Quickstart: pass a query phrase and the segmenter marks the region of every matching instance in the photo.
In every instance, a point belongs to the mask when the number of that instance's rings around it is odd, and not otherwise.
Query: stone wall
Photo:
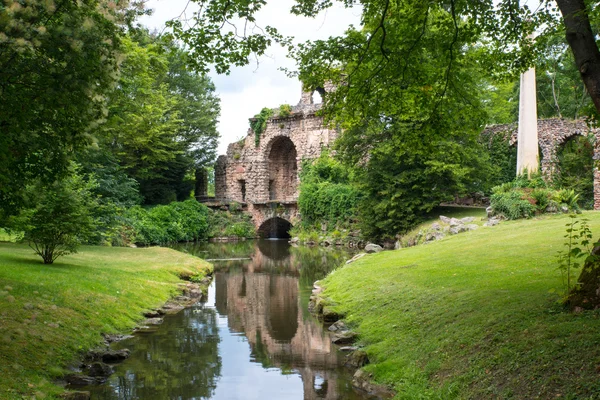
[[[555,118],[555,119],[538,120],[538,137],[541,154],[540,159],[542,173],[546,179],[551,179],[556,172],[557,164],[557,154],[559,147],[572,137],[579,135],[594,135],[595,143],[594,160],[600,160],[600,129],[589,127],[585,120],[568,120]],[[505,124],[503,125],[495,125],[487,127],[483,133],[484,136],[501,134],[509,138],[509,145],[517,145],[517,132],[518,128],[516,124]],[[600,174],[597,167],[594,170],[594,209],[600,210]]]
[[[274,114],[269,120],[257,146],[255,142],[255,132],[250,128],[245,138],[228,146],[226,155],[219,157],[215,168],[215,197],[219,200],[247,203],[249,212],[255,214],[255,223],[258,227],[266,219],[258,214],[271,208],[263,206],[269,203],[295,205],[298,198],[298,178],[301,167],[302,160],[315,158],[320,155],[322,148],[329,147],[338,136],[337,131],[324,125],[323,118],[317,115],[322,104],[313,104],[313,92],[302,92],[300,103],[292,108],[290,116],[278,116],[278,109],[274,109]],[[320,94],[326,93],[325,89],[319,89]]]

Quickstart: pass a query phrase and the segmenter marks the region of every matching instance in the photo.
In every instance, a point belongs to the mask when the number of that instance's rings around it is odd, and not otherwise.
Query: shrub
[[[93,210],[98,207],[98,201],[91,191],[95,185],[95,180],[84,180],[82,176],[78,174],[74,166],[72,166],[71,175],[65,178],[46,185],[38,181],[26,188],[25,205],[19,214],[9,220],[9,228],[24,233],[24,240],[28,242],[30,246],[43,260],[43,264],[52,264],[58,257],[76,252],[78,246],[87,240],[93,233],[98,224],[97,220],[93,214]]]
[[[530,218],[535,214],[536,208],[530,201],[526,199],[523,191],[517,189],[517,190],[495,193],[491,196],[491,204],[494,214],[502,214],[508,219]]]
[[[269,119],[273,114],[273,110],[265,107],[260,112],[260,113],[255,115],[253,122],[251,119],[250,125],[251,129],[255,132],[255,146],[258,147],[260,143],[260,138],[262,134],[266,128],[267,123]]]
[[[279,117],[286,118],[290,116],[292,112],[292,106],[288,104],[282,104],[281,106],[280,104],[278,115]]]
[[[149,245],[206,239],[208,235],[208,208],[194,200],[187,200],[183,202],[174,202],[168,205],[158,206],[148,209],[137,206],[127,210],[125,217],[126,225],[134,232],[132,236],[135,242]],[[126,226],[121,231],[127,231]]]

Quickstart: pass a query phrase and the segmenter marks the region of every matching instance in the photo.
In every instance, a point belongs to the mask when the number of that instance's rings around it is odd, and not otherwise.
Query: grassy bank
[[[65,368],[88,350],[102,342],[101,333],[124,333],[133,328],[146,310],[160,306],[176,293],[180,273],[184,272],[205,275],[213,266],[197,258],[165,248],[151,248],[141,249],[98,247],[82,247],[79,253],[59,258],[53,265],[44,265],[28,246],[0,242],[0,399],[29,398],[51,398],[62,390],[51,382],[63,374]]]
[[[367,256],[336,271],[322,282],[326,289],[325,294],[336,304],[335,308],[347,315],[346,321],[356,329],[371,361],[365,369],[372,373],[375,381],[391,385],[398,392],[397,399],[449,399],[453,398],[498,399],[600,398],[600,312],[570,314],[556,304],[562,281],[557,265],[556,254],[563,246],[567,216],[551,216],[547,218],[506,222],[498,226],[452,236],[430,244]],[[585,212],[596,238],[600,235],[600,213]]]

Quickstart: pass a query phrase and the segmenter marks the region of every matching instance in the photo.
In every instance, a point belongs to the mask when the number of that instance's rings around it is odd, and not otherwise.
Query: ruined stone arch
[[[289,136],[279,135],[269,140],[263,151],[264,162],[267,170],[267,184],[269,196],[269,201],[288,202],[297,198],[299,165],[298,160],[298,153],[296,145]]]
[[[289,238],[292,236],[288,233],[292,227],[291,223],[285,219],[278,216],[267,219],[258,227],[258,234],[263,238]]]

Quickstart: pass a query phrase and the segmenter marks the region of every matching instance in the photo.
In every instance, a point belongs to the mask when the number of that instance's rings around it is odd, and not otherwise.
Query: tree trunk
[[[580,275],[576,286],[569,295],[568,300],[568,304],[571,308],[580,307],[586,309],[595,309],[600,307],[600,246],[596,246],[592,251],[593,258],[586,262]]]
[[[600,54],[590,22],[587,9],[584,0],[555,0],[563,16],[564,23],[566,28],[566,39],[574,55],[577,68],[598,112],[600,112]]]

